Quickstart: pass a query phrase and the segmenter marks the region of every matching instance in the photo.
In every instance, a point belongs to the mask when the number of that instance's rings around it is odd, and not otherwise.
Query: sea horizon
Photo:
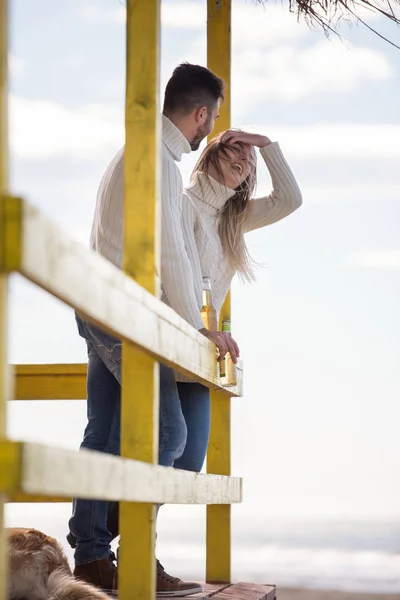
[[[273,583],[286,588],[303,588],[379,594],[400,594],[400,520],[330,517],[276,517],[246,513],[242,509],[241,514],[233,511],[232,526],[232,581],[250,581],[256,583]],[[158,526],[157,555],[168,571],[181,577],[201,581],[205,579],[205,507],[196,507],[191,511],[186,507],[162,507]],[[73,563],[73,551],[68,545],[65,537],[68,530],[69,505],[21,505],[7,505],[6,516],[6,526],[35,527],[56,538],[62,545],[71,563]]]

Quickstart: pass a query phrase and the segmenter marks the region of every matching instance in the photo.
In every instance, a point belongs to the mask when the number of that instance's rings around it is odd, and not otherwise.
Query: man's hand
[[[262,135],[239,131],[229,130],[224,133],[222,137],[222,141],[227,142],[233,144],[237,142],[254,146],[260,148],[262,148],[272,143],[268,137]]]
[[[198,331],[206,337],[216,345],[220,353],[219,360],[220,360],[229,352],[234,363],[236,364],[239,357],[240,353],[238,346],[234,339],[232,338],[231,334],[227,332],[213,331],[204,328]]]

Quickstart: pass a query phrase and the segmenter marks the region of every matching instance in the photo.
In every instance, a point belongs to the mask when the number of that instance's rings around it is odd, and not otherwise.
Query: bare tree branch
[[[309,26],[320,26],[328,37],[331,32],[341,37],[337,27],[343,19],[349,23],[353,22],[360,23],[379,37],[398,49],[400,49],[399,45],[390,40],[368,24],[358,12],[367,10],[373,13],[378,13],[399,27],[400,23],[400,0],[289,0],[289,9],[291,13],[296,13],[298,18],[303,17]],[[254,0],[256,3],[265,5],[268,0]],[[397,6],[395,12],[393,5]]]

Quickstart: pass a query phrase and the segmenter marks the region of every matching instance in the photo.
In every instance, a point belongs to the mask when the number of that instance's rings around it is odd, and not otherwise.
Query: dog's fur
[[[9,600],[110,600],[110,597],[96,588],[74,578],[65,555],[59,543],[53,538],[35,529],[13,528],[6,530],[8,543],[9,565],[9,577],[8,596]]]

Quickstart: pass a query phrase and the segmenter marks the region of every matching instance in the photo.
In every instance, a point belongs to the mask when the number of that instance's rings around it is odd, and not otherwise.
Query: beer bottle
[[[229,387],[236,386],[237,384],[236,367],[233,361],[229,352],[225,356],[220,362],[220,379],[222,387]],[[231,333],[231,324],[229,320],[223,320],[222,323],[222,331],[226,332]]]
[[[201,315],[205,328],[211,331],[217,331],[218,327],[217,322],[217,312],[214,306],[212,297],[210,277],[203,277],[203,305],[201,309]]]

